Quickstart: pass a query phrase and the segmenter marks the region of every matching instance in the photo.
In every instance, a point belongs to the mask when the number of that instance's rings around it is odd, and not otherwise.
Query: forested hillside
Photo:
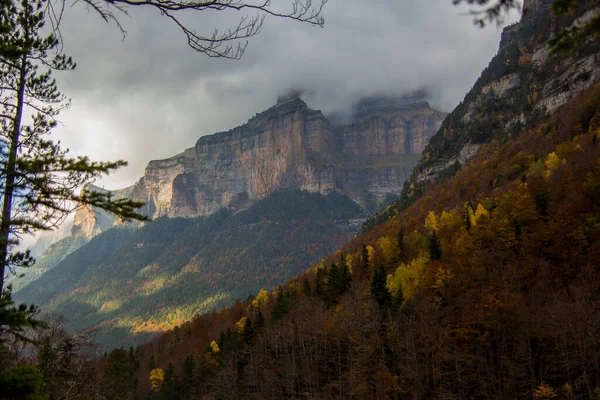
[[[113,228],[97,236],[17,294],[18,301],[44,305],[44,311],[68,316],[70,329],[97,328],[96,340],[105,348],[144,342],[159,332],[180,324],[196,315],[233,304],[237,299],[244,299],[262,287],[273,288],[291,278],[350,238],[364,218],[363,210],[348,198],[336,193],[325,196],[299,191],[280,191],[236,214],[224,210],[213,215],[197,219],[161,218],[140,229]]]
[[[197,318],[130,353],[115,351],[101,360],[102,378],[141,398],[269,398],[528,399],[597,399],[600,389],[600,246],[600,85],[596,85],[541,122],[524,129],[522,134],[503,144],[493,141],[454,177],[433,187],[402,213],[346,245],[344,249],[272,293],[261,292],[255,298],[230,309]],[[99,391],[111,398],[111,388],[101,383]],[[115,367],[130,372],[116,377]]]

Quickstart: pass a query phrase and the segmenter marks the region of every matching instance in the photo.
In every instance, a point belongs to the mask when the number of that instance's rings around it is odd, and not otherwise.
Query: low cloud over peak
[[[331,114],[346,114],[363,98],[377,96],[419,96],[438,109],[449,111],[461,100],[497,49],[500,34],[497,28],[478,29],[448,0],[378,0],[367,2],[360,0],[330,0],[325,9],[326,26],[321,29],[287,20],[268,18],[260,35],[252,39],[242,60],[211,59],[190,49],[180,31],[156,12],[135,9],[121,19],[128,34],[124,40],[116,27],[104,23],[100,18],[77,3],[67,10],[62,28],[66,50],[79,63],[76,71],[58,76],[61,89],[73,99],[73,108],[59,117],[65,123],[59,130],[60,139],[76,154],[86,154],[101,160],[126,159],[131,165],[101,183],[109,188],[128,186],[141,176],[148,160],[169,157],[193,145],[200,136],[226,130],[243,123],[253,115],[275,104],[282,94],[297,90],[310,107]],[[240,13],[202,13],[190,14],[190,22],[200,29],[235,25]]]

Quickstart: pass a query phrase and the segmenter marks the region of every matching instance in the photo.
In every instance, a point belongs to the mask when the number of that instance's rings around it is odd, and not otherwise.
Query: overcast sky
[[[243,123],[255,114],[274,104],[278,95],[292,88],[304,90],[309,106],[327,113],[346,109],[362,97],[379,94],[399,95],[426,88],[429,102],[438,109],[449,111],[462,99],[498,48],[500,29],[493,25],[483,30],[473,26],[471,18],[445,0],[330,0],[324,11],[326,23],[322,29],[287,20],[268,18],[260,35],[252,39],[242,60],[236,61],[209,58],[192,50],[176,27],[153,10],[134,10],[120,19],[128,34],[125,40],[115,25],[107,24],[79,3],[67,9],[62,27],[66,50],[78,63],[77,70],[57,76],[62,91],[73,99],[72,108],[59,116],[63,124],[55,134],[75,154],[86,154],[97,160],[126,159],[130,165],[99,183],[107,188],[115,189],[132,184],[141,176],[149,160],[169,157],[194,145],[200,136],[229,129]],[[193,14],[194,27],[208,34],[215,28],[235,25],[241,14],[236,12],[202,13]],[[507,23],[517,20],[515,12]]]

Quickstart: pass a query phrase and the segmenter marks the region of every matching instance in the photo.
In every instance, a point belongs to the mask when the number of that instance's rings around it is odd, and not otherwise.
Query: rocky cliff
[[[545,115],[551,113],[576,95],[600,80],[600,44],[598,40],[591,39],[574,54],[554,54],[548,50],[547,41],[560,30],[589,20],[600,11],[597,1],[584,0],[577,2],[577,10],[566,16],[557,17],[552,15],[551,6],[552,0],[526,0],[524,4],[524,11],[520,22],[507,27],[502,32],[499,50],[461,103],[448,115],[437,134],[433,136],[425,148],[421,160],[414,170],[410,183],[402,193],[399,199],[366,223],[362,230],[367,230],[398,213],[417,198],[434,182],[451,176],[471,159],[484,144],[494,141],[501,143],[519,134],[524,128],[533,126]]]
[[[428,103],[407,98],[378,98],[365,100],[356,105],[353,119],[347,124],[332,124],[320,111],[312,110],[297,96],[280,98],[276,105],[250,119],[247,123],[229,131],[201,137],[195,146],[172,158],[150,162],[143,177],[131,187],[123,190],[122,194],[147,203],[143,212],[152,218],[163,216],[176,217],[194,217],[208,215],[224,207],[236,207],[249,201],[263,198],[277,189],[290,188],[325,194],[335,191],[345,193],[365,208],[383,202],[387,196],[399,194],[429,139],[441,125],[445,114],[431,108]],[[83,215],[83,209],[77,220],[88,220],[93,215]]]
[[[327,194],[334,192],[343,193],[371,212],[398,195],[408,179],[430,137],[438,130],[446,114],[430,107],[428,103],[413,98],[369,98],[356,104],[350,120],[344,123],[333,123],[320,111],[310,109],[297,93],[279,98],[276,105],[250,119],[247,123],[229,131],[201,137],[195,146],[167,159],[150,161],[143,176],[134,185],[112,192],[116,198],[128,197],[146,203],[141,212],[153,219],[165,216],[191,218],[209,215],[224,207],[235,210],[247,207],[253,200],[262,199],[280,189],[299,189],[314,193]],[[70,235],[48,247],[28,276],[34,280],[102,232],[119,223],[112,215],[92,207],[83,207],[76,212]],[[90,185],[87,190],[101,191],[106,189]]]
[[[524,2],[523,14],[520,22],[505,28],[502,34],[499,51],[463,101],[450,115],[438,133],[425,149],[424,156],[415,171],[414,183],[437,180],[443,172],[455,166],[457,162],[462,165],[475,154],[480,145],[495,139],[503,140],[528,124],[534,123],[543,113],[550,113],[600,79],[600,66],[597,62],[600,52],[599,43],[590,43],[578,52],[568,57],[563,54],[552,54],[547,48],[547,40],[562,28],[567,28],[595,15],[599,9],[595,1],[580,1],[576,12],[566,17],[556,17],[552,15],[550,7],[552,0],[528,0]],[[492,128],[488,123],[493,118]]]

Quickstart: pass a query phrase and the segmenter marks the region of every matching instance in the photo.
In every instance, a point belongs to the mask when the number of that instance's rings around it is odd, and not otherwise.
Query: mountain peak
[[[421,98],[416,97],[400,96],[382,97],[371,97],[360,100],[354,107],[354,114],[355,118],[359,119],[366,115],[374,113],[394,111],[406,111],[420,109],[430,108],[429,103]]]

